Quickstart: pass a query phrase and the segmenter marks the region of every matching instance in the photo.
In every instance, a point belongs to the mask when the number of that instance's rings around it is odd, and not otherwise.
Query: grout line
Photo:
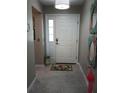
[[[88,86],[88,82],[85,74],[79,62],[77,63],[80,69],[81,73],[82,73],[85,80],[86,85]]]
[[[27,93],[29,93],[29,92],[33,86],[36,80],[36,75],[33,81],[32,81],[27,90]]]

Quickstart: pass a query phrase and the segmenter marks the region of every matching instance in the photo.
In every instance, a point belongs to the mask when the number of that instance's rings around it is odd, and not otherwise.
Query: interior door
[[[78,16],[76,15],[66,15],[62,14],[64,15],[57,15],[56,18],[56,24],[55,35],[56,49],[55,47],[56,51],[56,63],[76,63],[77,59],[77,54],[78,50],[77,52],[78,36]]]

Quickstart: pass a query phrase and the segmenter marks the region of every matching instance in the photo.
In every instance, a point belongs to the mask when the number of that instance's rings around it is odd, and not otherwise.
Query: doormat
[[[52,64],[51,67],[51,71],[72,71],[72,64]]]

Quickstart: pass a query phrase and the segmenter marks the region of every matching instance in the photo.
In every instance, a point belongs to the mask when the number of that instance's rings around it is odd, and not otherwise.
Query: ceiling
[[[55,0],[40,0],[41,4],[44,5],[54,5],[55,4]],[[70,0],[70,5],[82,5],[84,0]]]

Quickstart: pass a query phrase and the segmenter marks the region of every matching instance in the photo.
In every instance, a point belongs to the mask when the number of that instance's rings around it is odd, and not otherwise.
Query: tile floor
[[[50,67],[46,67],[44,66],[40,67],[36,67],[36,76],[37,78],[32,88],[29,93],[87,93],[86,90],[86,84],[83,76],[78,66],[79,65],[73,65],[73,71],[50,71]]]

